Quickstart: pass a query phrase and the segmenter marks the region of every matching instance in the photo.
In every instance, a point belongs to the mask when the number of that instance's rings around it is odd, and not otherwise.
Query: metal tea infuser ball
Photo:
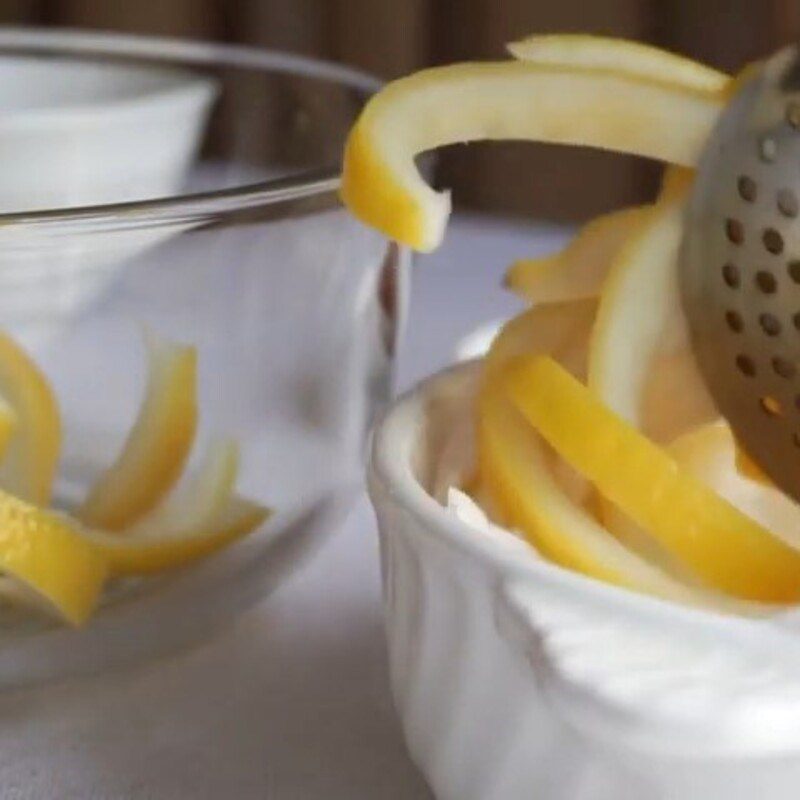
[[[800,48],[793,46],[782,51],[744,73],[720,117],[700,159],[686,214],[680,258],[681,293],[693,347],[702,373],[720,412],[727,418],[739,444],[777,486],[800,501]]]

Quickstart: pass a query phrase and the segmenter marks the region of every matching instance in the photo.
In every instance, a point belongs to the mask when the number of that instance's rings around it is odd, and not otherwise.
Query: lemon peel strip
[[[731,82],[730,76],[706,65],[672,52],[636,41],[602,36],[582,34],[546,34],[530,36],[507,45],[508,50],[516,59],[537,63],[568,67],[582,67],[628,73],[652,80],[662,80],[700,91],[723,92]]]
[[[184,486],[179,487],[149,514],[134,525],[113,535],[93,530],[88,535],[108,560],[112,573],[119,575],[150,574],[180,567],[219,550],[263,524],[271,514],[270,510],[235,494],[239,465],[239,445],[234,439],[220,439],[211,444],[201,466]]]
[[[494,506],[500,509],[504,526],[519,529],[543,555],[556,563],[602,581],[666,599],[697,605],[701,600],[688,588],[624,547],[582,508],[574,504],[555,482],[535,432],[525,425],[514,408],[496,391],[484,390],[481,395],[479,410],[479,448],[481,487],[488,492]]]
[[[239,471],[240,451],[238,442],[231,438],[221,438],[211,442],[202,462],[194,474],[190,475],[183,486],[178,484],[164,500],[142,519],[119,532],[122,537],[133,537],[155,531],[162,531],[167,534],[175,531],[195,528],[217,517],[233,496]]]
[[[527,140],[590,146],[646,156],[693,167],[726,99],[719,92],[703,92],[667,82],[649,80],[628,74],[581,68],[568,68],[511,61],[447,66],[428,69],[389,84],[368,102],[351,132],[345,147],[341,197],[353,214],[390,237],[421,251],[434,250],[441,241],[450,211],[449,195],[435,192],[424,180],[413,162],[416,155],[448,144],[482,140]]]
[[[0,395],[3,401],[0,405],[0,445],[3,456],[0,466],[0,486],[11,494],[35,505],[46,506],[50,504],[53,484],[58,466],[62,436],[60,414],[56,398],[46,376],[28,354],[8,333],[0,331]]]
[[[99,476],[75,515],[89,527],[108,530],[119,530],[131,525],[155,507],[170,490],[181,475],[193,443],[197,426],[197,354],[195,348],[170,342],[150,332],[144,332],[148,356],[148,378],[145,397],[134,425],[116,462]]]
[[[272,514],[271,510],[247,498],[233,495],[222,509],[212,518],[196,522],[192,527],[172,530],[142,528],[134,536],[123,536],[95,531],[87,532],[88,538],[107,560],[111,574],[116,576],[137,575],[148,575],[185,566],[199,559],[213,554],[255,530],[267,521]]]
[[[537,258],[521,259],[513,263],[506,272],[505,285],[524,299],[532,303],[551,303],[593,298],[598,296],[616,255],[635,233],[639,225],[647,216],[650,206],[636,206],[617,210],[589,220],[562,250],[554,254]]]
[[[796,602],[800,597],[800,554],[679,467],[671,456],[643,436],[626,421],[603,405],[588,389],[547,356],[521,359],[507,377],[506,386],[513,404],[565,460],[595,484],[598,490],[659,542],[669,552],[708,585],[738,597],[772,603]]]
[[[108,561],[98,549],[88,540],[78,522],[58,513],[37,507],[0,490],[0,570],[18,580],[48,602],[64,620],[77,626],[87,620],[96,605],[109,571]]]
[[[597,315],[590,342],[588,385],[607,407],[637,427],[642,427],[647,384],[654,363],[658,354],[683,353],[690,359],[685,319],[679,298],[677,261],[682,232],[683,207],[692,175],[671,170],[667,175],[660,199],[651,209],[634,236],[620,249],[602,290]],[[714,408],[698,372],[684,369],[683,376],[695,381],[682,389],[701,397],[700,407]]]
[[[720,611],[759,616],[767,613],[762,605],[740,601],[682,581],[665,571],[659,562],[651,562],[625,547],[576,500],[575,483],[586,480],[575,472],[566,483],[562,472],[571,469],[545,451],[544,444],[502,393],[504,374],[519,358],[539,354],[568,354],[574,347],[576,337],[586,338],[597,305],[592,300],[533,307],[507,323],[495,339],[485,360],[478,402],[477,424],[478,446],[478,473],[475,485],[484,507],[492,509],[495,521],[520,530],[533,545],[556,563],[600,580],[665,599]]]

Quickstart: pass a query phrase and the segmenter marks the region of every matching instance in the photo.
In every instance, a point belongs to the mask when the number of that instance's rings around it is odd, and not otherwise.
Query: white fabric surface
[[[429,790],[407,757],[390,700],[381,619],[377,540],[372,512],[363,498],[344,527],[331,536],[316,555],[290,582],[226,633],[187,654],[126,672],[0,695],[0,799],[39,798],[214,800],[225,797],[288,800],[337,800],[430,798]],[[551,227],[515,225],[478,218],[457,219],[441,251],[417,263],[412,282],[411,310],[399,372],[400,389],[449,362],[457,340],[481,322],[508,315],[521,305],[498,286],[503,269],[512,258],[550,249],[563,240],[563,232]]]

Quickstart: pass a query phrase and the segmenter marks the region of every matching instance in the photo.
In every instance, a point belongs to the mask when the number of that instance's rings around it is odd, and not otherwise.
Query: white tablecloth
[[[33,798],[216,800],[220,798],[274,798],[278,800],[430,798],[430,794],[406,754],[389,695],[381,618],[377,542],[372,512],[364,498],[346,523],[290,582],[226,633],[188,654],[122,673],[0,696],[0,799]],[[551,227],[515,225],[478,218],[462,218],[455,223],[442,250],[418,263],[412,282],[411,311],[399,373],[400,389],[449,362],[456,341],[478,323],[511,314],[520,304],[499,288],[500,275],[510,259],[551,248],[563,240],[563,232]]]

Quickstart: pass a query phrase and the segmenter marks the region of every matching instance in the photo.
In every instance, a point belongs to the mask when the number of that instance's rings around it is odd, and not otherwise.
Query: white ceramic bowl
[[[0,212],[18,212],[150,199],[178,193],[203,135],[204,126],[217,91],[215,80],[182,69],[71,60],[65,57],[39,58],[28,55],[3,54],[0,60]]]
[[[122,63],[97,58],[93,61],[63,53],[13,53],[14,46],[27,47],[35,32],[0,29],[0,214],[12,214],[23,221],[34,212],[86,208],[180,195],[205,134],[206,125],[220,86],[215,78],[174,66]],[[62,316],[76,313],[99,298],[118,275],[122,264],[176,235],[175,227],[142,227],[106,237],[104,245],[70,234],[53,240],[17,225],[0,225],[0,318],[18,320],[16,331],[29,345],[38,346],[63,334]],[[52,273],[54,261],[60,265],[61,277],[47,290],[29,285],[28,276]],[[69,298],[59,287],[66,273],[70,274]],[[71,37],[78,45],[82,38],[76,34]]]
[[[376,431],[369,487],[379,520],[392,689],[410,752],[440,799],[510,800],[519,798],[593,800],[796,798],[800,781],[800,637],[791,615],[771,622],[730,618],[674,606],[604,585],[546,563],[513,534],[472,527],[443,508],[428,492],[448,430],[471,402],[477,367],[470,363],[436,377],[398,402]]]

